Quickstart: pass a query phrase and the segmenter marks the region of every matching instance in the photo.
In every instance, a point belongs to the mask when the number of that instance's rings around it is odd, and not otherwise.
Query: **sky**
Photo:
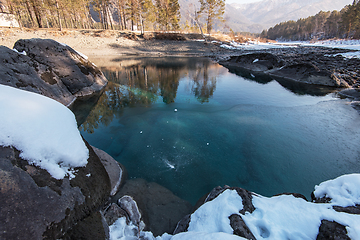
[[[260,1],[262,0],[226,0],[227,5],[228,4],[233,3],[251,3]]]

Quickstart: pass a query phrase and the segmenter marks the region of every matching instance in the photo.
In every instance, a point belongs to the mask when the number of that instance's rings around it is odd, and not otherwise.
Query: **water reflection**
[[[249,76],[245,78],[228,72],[228,69],[206,59],[180,58],[141,58],[137,59],[117,59],[104,62],[95,61],[109,80],[109,84],[95,106],[89,104],[85,109],[93,108],[80,128],[81,133],[90,144],[104,150],[126,167],[131,178],[143,178],[167,187],[177,195],[194,203],[203,195],[214,187],[220,185],[238,186],[268,196],[282,192],[297,192],[307,195],[312,191],[314,185],[345,173],[359,171],[359,159],[358,145],[360,133],[358,113],[341,100],[335,100],[332,95],[316,96],[296,94],[280,85],[278,81],[266,81],[259,85],[260,78]]]
[[[117,64],[110,66],[99,66],[101,70],[109,81],[108,85],[89,116],[83,111],[89,111],[89,107],[81,107],[82,104],[89,105],[89,102],[78,102],[73,109],[77,118],[81,130],[91,133],[101,124],[106,126],[112,121],[115,116],[121,116],[123,107],[143,106],[148,107],[155,103],[162,102],[166,104],[174,103],[176,98],[180,80],[188,81],[188,89],[195,97],[199,103],[203,103],[208,102],[213,95],[216,88],[217,76],[227,71],[208,59],[178,58],[162,58],[160,59],[146,58],[140,59],[113,59],[110,61]],[[87,116],[86,123],[84,117]],[[222,69],[222,73],[218,72]]]

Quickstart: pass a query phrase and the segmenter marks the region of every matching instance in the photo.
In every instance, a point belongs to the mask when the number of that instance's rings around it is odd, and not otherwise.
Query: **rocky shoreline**
[[[232,234],[248,239],[256,239],[256,232],[252,232],[242,218],[255,211],[253,201],[258,195],[241,188],[217,187],[202,200],[194,210],[188,202],[175,196],[168,190],[154,183],[148,183],[142,180],[126,180],[126,170],[110,156],[99,149],[93,148],[87,144],[90,153],[88,166],[78,169],[77,175],[71,179],[55,180],[44,170],[29,163],[20,157],[19,150],[12,146],[0,147],[0,198],[7,208],[1,208],[0,229],[0,238],[28,239],[30,235],[35,239],[109,239],[109,226],[121,219],[125,219],[121,226],[130,230],[122,235],[138,239],[154,239],[153,235],[161,235],[165,232],[176,235],[191,231],[190,223],[191,213],[195,214],[195,210],[219,197],[228,190],[235,190],[242,200],[242,208],[239,213],[228,216]],[[102,88],[106,85],[106,80],[100,71],[81,54],[69,47],[51,40],[33,39],[17,41],[14,46],[17,51],[2,46],[0,76],[1,84],[42,94],[58,101],[67,106],[71,105],[78,97],[90,97],[101,93]],[[341,56],[333,56],[348,50],[307,47],[285,48],[266,50],[241,50],[233,51],[225,50],[216,43],[200,43],[211,47],[201,55],[214,58],[232,71],[245,71],[255,77],[259,74],[273,78],[279,78],[317,87],[325,86],[335,90],[347,88],[340,92],[341,96],[354,99],[354,108],[360,99],[359,59],[345,59]],[[319,226],[318,239],[349,239],[344,225],[324,219]],[[352,206],[334,206],[334,211],[352,214],[359,214],[359,203]],[[323,203],[331,202],[330,198],[313,196],[312,202]],[[270,233],[264,228],[258,233],[263,237]],[[304,197],[297,194],[289,194],[295,198],[301,198],[305,203]],[[36,214],[41,211],[40,219]],[[163,239],[171,239],[165,235]],[[165,44],[178,44],[168,42]]]
[[[230,54],[226,54],[221,57],[215,57],[216,61],[236,74],[253,79],[261,79],[258,81],[270,81],[273,79],[277,80],[280,84],[294,92],[299,94],[324,95],[330,92],[337,92],[340,97],[350,99],[353,107],[359,111],[360,107],[360,100],[359,96],[360,92],[360,58],[347,58],[341,55],[343,53],[352,52],[351,50],[341,49],[335,49],[323,47],[312,47],[296,46],[298,47],[280,48],[261,50],[237,50]]]

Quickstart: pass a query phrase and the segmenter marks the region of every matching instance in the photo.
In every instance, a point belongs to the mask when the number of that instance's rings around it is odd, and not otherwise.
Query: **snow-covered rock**
[[[303,197],[295,194],[286,194],[274,196],[270,198],[261,196],[253,193],[243,195],[247,192],[238,188],[231,188],[227,187],[216,190],[221,193],[214,198],[211,197],[191,215],[186,231],[190,233],[204,232],[209,234],[217,232],[233,233],[250,239],[359,239],[360,233],[360,217],[359,212],[354,212],[340,211],[333,206],[336,205],[343,207],[357,207],[360,200],[359,190],[360,182],[360,174],[345,175],[333,180],[326,181],[315,187],[314,196],[321,198],[326,197],[326,201],[319,201],[329,203],[315,203],[306,201]],[[242,232],[236,231],[233,227],[234,215],[237,216],[237,220],[241,219],[246,225]],[[251,235],[246,236],[250,231]]]
[[[360,214],[340,212],[335,209],[333,205],[339,205],[343,207],[356,206],[360,200],[359,190],[360,182],[360,174],[351,174],[342,176],[336,179],[324,182],[315,187],[313,195],[319,198],[327,197],[325,203],[308,202],[304,196],[297,194],[283,194],[270,197],[264,197],[241,188],[223,187],[218,187],[209,193],[200,207],[183,221],[182,231],[175,231],[174,235],[166,234],[154,237],[152,233],[140,231],[135,234],[134,225],[126,223],[125,219],[120,219],[111,226],[110,239],[134,239],[138,236],[142,236],[146,239],[157,240],[194,239],[262,239],[276,240],[297,239],[359,239],[360,233]],[[233,226],[242,226],[237,228]]]
[[[13,88],[8,86],[0,85],[0,200],[1,204],[0,211],[0,239],[57,239],[63,236],[67,231],[102,205],[107,200],[110,193],[110,183],[109,178],[101,162],[90,146],[80,136],[74,116],[68,108],[50,98],[26,91]]]

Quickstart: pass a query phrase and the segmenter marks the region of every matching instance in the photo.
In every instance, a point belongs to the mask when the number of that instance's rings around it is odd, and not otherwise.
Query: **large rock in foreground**
[[[54,99],[67,106],[71,105],[78,97],[89,96],[100,92],[108,82],[100,70],[88,60],[84,55],[80,54],[67,45],[62,44],[50,39],[21,39],[16,42],[13,50],[0,45],[0,84],[6,85],[37,93],[41,94]]]
[[[47,171],[33,165],[24,160],[19,157],[20,152],[12,147],[0,147],[0,200],[1,204],[0,213],[0,239],[57,239],[61,237],[76,224],[103,205],[108,198],[110,191],[110,185],[109,178],[102,164],[97,156],[88,144],[89,154],[88,162],[86,166],[77,169],[76,175],[73,179],[66,178],[58,180],[52,177]]]

